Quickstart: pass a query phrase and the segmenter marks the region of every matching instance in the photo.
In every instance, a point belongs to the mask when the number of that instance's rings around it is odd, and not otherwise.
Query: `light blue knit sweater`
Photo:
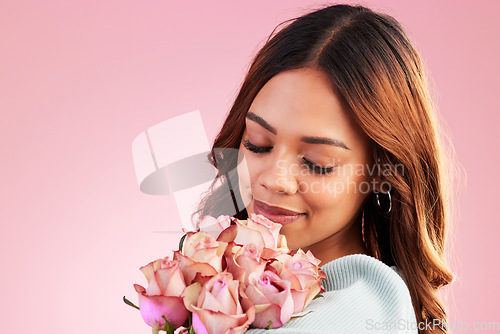
[[[373,257],[362,254],[354,254],[342,257],[323,265],[321,268],[328,278],[322,282],[326,291],[322,294],[325,298],[318,298],[312,301],[300,315],[307,314],[302,317],[292,319],[280,328],[271,330],[257,329],[248,329],[245,334],[271,334],[276,333],[291,334],[336,333],[345,334],[352,333],[356,334],[363,333],[381,334],[392,333],[417,333],[415,315],[407,286],[395,267],[390,267]]]

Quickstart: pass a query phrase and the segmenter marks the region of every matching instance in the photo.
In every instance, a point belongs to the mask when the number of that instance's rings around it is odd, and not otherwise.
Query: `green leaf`
[[[152,334],[158,334],[159,332],[159,330],[157,329],[152,328]]]
[[[311,313],[312,312],[314,311],[310,311],[302,315],[298,316],[293,316],[289,319],[292,320],[296,319],[301,318]]]
[[[271,321],[269,321],[269,323],[267,327],[264,329],[268,330],[272,329],[272,326],[273,322]]]
[[[313,300],[320,298],[324,298],[324,295],[320,294],[318,294],[314,297],[313,297],[312,301]]]
[[[188,234],[184,234],[181,238],[179,242],[179,251],[183,252],[182,251],[183,245],[185,239],[187,235]]]
[[[141,309],[130,301],[129,301],[124,295],[123,300],[125,303],[126,304],[132,307],[138,309],[136,310],[140,310]]]
[[[189,334],[196,334],[193,327],[191,326],[189,330]]]
[[[166,318],[167,317],[163,316],[162,317],[165,321],[165,325],[163,329],[165,331],[169,334],[173,334],[175,330],[174,328]]]

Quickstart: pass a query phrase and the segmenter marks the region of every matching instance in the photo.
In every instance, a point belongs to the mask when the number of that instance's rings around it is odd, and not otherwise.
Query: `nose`
[[[294,161],[292,161],[291,157],[286,157],[282,155],[274,159],[270,159],[269,163],[264,166],[261,176],[261,185],[270,191],[290,195],[295,194],[298,190],[298,186],[297,173],[294,173]]]

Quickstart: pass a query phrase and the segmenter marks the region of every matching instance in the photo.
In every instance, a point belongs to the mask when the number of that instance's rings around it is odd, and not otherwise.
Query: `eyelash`
[[[304,158],[303,159],[304,165],[305,165],[310,169],[314,172],[312,173],[323,175],[332,173],[335,167],[322,167]],[[243,146],[250,151],[257,154],[261,154],[270,152],[273,147],[260,147],[253,144],[247,139],[243,141]]]

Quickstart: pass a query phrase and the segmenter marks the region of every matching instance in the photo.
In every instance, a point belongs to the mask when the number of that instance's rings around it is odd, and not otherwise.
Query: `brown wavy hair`
[[[336,92],[363,131],[371,138],[374,160],[378,166],[395,167],[384,169],[384,180],[391,184],[392,209],[389,214],[380,214],[374,200],[367,201],[364,207],[363,237],[369,254],[389,265],[396,265],[402,273],[409,289],[418,322],[446,321],[445,309],[437,290],[453,281],[453,275],[445,260],[445,245],[449,215],[449,190],[445,175],[449,172],[443,143],[440,137],[439,125],[431,104],[421,59],[398,22],[393,18],[361,6],[333,5],[281,23],[285,26],[277,32],[273,31],[254,59],[231,109],[213,145],[209,160],[217,168],[223,187],[214,183],[195,214],[219,216],[237,208],[236,218],[247,218],[246,210],[240,206],[237,176],[234,172],[237,162],[236,151],[239,147],[245,127],[245,116],[254,98],[267,81],[280,72],[302,68],[313,68],[321,70],[329,76]],[[434,333],[448,333],[444,324]],[[234,191],[227,192],[227,186]]]

